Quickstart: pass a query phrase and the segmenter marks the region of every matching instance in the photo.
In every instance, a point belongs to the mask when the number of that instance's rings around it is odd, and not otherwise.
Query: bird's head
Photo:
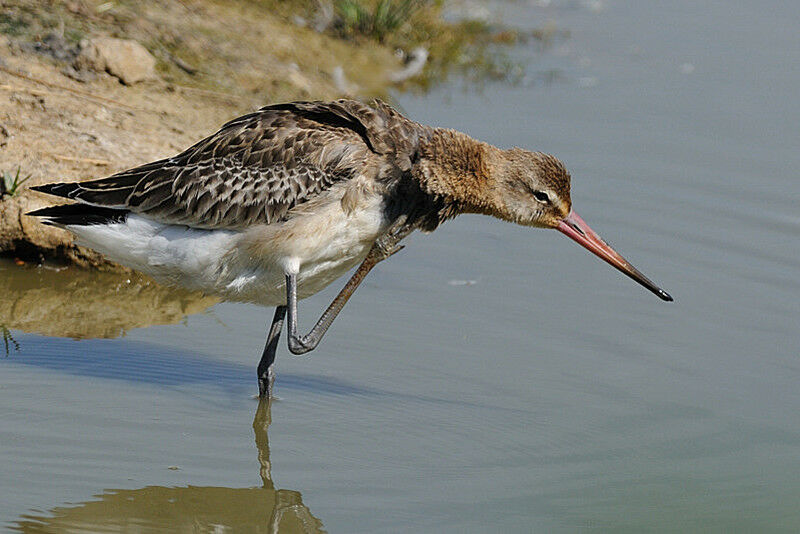
[[[505,220],[525,226],[548,228],[557,228],[559,224],[571,211],[570,185],[570,176],[562,162],[548,154],[514,148],[502,152],[503,157],[496,174],[495,191],[497,198],[498,211],[496,215]]]
[[[496,167],[494,187],[494,215],[505,220],[526,226],[557,229],[652,292],[664,301],[673,301],[672,297],[642,274],[593,231],[572,209],[570,194],[570,176],[562,162],[551,155],[515,148],[502,152],[502,160]]]

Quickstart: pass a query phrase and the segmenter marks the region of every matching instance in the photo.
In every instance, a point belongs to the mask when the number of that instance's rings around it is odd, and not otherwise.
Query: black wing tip
[[[52,211],[51,213],[52,206],[47,208],[43,208],[28,212],[24,214],[26,216],[37,217],[41,218],[39,222],[42,224],[49,226],[57,226],[51,219]]]
[[[40,185],[30,186],[29,189],[35,191],[46,193],[50,193],[49,192],[55,184],[43,184],[45,185]]]
[[[24,213],[27,216],[44,217],[48,217],[53,213],[53,209],[57,206],[52,206],[50,207],[42,208],[32,211]]]
[[[28,212],[24,215],[41,218],[40,223],[52,226],[76,225],[81,226],[118,223],[126,221],[128,210],[99,207],[83,204],[67,204],[47,207]]]
[[[31,186],[29,189],[47,194],[66,198],[70,198],[70,196],[75,190],[79,188],[79,184],[76,182],[61,182],[57,183],[53,183]]]

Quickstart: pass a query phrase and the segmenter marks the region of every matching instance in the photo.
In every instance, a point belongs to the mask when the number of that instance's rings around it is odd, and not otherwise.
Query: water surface
[[[9,529],[64,528],[66,521],[170,530],[177,524],[270,525],[282,487],[291,502],[284,531],[323,528],[331,532],[728,531],[793,532],[800,529],[800,377],[800,216],[798,210],[800,43],[795,32],[800,6],[794,2],[549,2],[502,5],[507,19],[532,27],[550,18],[572,35],[543,54],[520,49],[531,61],[529,83],[520,87],[490,86],[480,95],[444,87],[426,96],[400,96],[404,110],[418,120],[459,129],[500,146],[525,146],[558,154],[572,171],[574,208],[634,264],[673,294],[676,303],[663,303],[556,232],[534,231],[475,216],[461,217],[428,236],[412,236],[405,250],[372,272],[317,351],[298,359],[281,352],[267,448],[253,440],[255,369],[271,310],[225,303],[174,324],[128,329],[121,339],[80,341],[40,335],[13,323],[6,325],[18,344],[0,364],[0,518]],[[339,286],[301,303],[308,326]]]

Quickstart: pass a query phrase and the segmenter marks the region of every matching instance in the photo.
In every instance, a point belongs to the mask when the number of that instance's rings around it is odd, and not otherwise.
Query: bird
[[[77,242],[163,283],[216,295],[225,300],[276,307],[257,370],[260,397],[272,395],[276,351],[285,320],[289,352],[301,355],[315,349],[342,308],[371,269],[403,248],[401,241],[414,231],[431,232],[459,214],[482,214],[527,227],[557,229],[665,301],[674,300],[599,237],[572,208],[569,173],[562,161],[551,155],[519,148],[501,149],[455,130],[424,125],[408,118],[380,99],[368,103],[342,98],[334,101],[302,101],[269,105],[224,124],[218,131],[176,155],[98,179],[40,185],[30,189],[73,201],[28,212],[46,224],[58,226],[74,233]],[[298,301],[316,293],[355,268],[351,277],[305,336],[298,333]]]

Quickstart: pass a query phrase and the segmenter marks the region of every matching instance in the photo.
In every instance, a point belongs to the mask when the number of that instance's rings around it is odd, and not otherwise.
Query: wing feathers
[[[32,189],[94,205],[142,213],[161,222],[204,228],[238,228],[260,223],[270,223],[284,219],[292,208],[313,198],[340,181],[348,180],[370,168],[374,172],[389,160],[405,171],[418,139],[420,126],[404,118],[391,108],[381,103],[374,108],[354,101],[340,100],[333,102],[300,102],[272,105],[230,121],[215,134],[201,141],[174,157],[150,163],[103,179],[77,183],[47,184]]]
[[[48,207],[27,213],[27,215],[41,217],[44,224],[60,226],[69,225],[86,225],[107,224],[125,221],[128,212],[125,210],[121,210],[91,206],[83,204],[69,204]]]

